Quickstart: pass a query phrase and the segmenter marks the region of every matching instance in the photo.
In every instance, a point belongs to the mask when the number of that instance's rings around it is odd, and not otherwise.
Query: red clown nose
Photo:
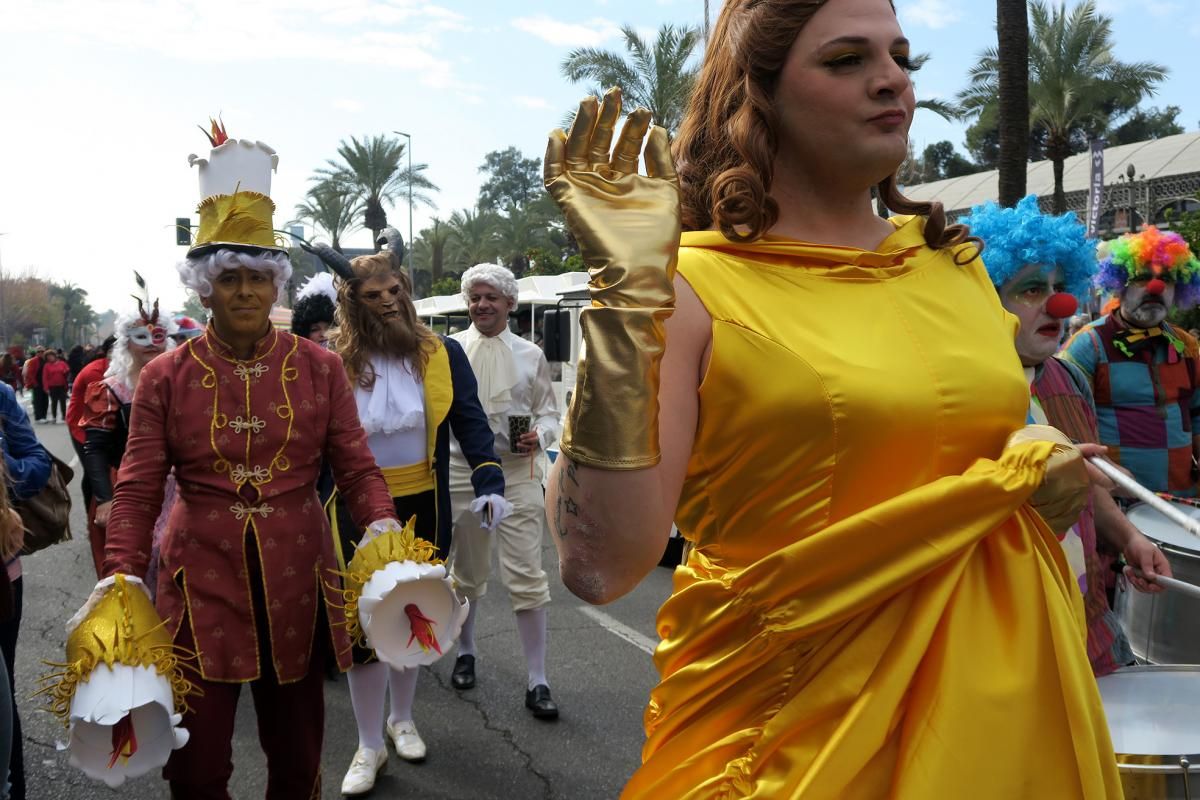
[[[1057,319],[1064,319],[1073,315],[1078,307],[1078,302],[1075,297],[1067,293],[1056,293],[1049,298],[1046,304],[1046,313]]]
[[[1146,284],[1146,292],[1149,294],[1159,296],[1164,293],[1166,286],[1165,282],[1155,277]]]

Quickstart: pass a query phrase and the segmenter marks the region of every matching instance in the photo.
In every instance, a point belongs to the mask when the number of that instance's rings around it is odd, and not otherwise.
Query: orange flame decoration
[[[229,137],[224,128],[223,121],[219,121],[210,117],[211,132],[205,130],[202,126],[198,126],[205,134],[213,147],[217,147],[227,141]]]
[[[423,614],[415,604],[409,603],[403,608],[409,619],[411,628],[411,634],[406,646],[411,645],[415,637],[423,651],[428,652],[431,648],[441,656],[442,652],[433,631],[434,621]]]
[[[111,769],[120,759],[124,765],[138,750],[136,735],[131,716],[126,714],[112,729],[112,744],[113,748],[107,767]]]

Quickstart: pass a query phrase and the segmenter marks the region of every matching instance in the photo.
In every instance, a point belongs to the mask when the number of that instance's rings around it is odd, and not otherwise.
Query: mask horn
[[[403,265],[403,261],[405,253],[405,244],[401,234],[395,227],[389,226],[383,230],[375,243],[382,248],[385,246],[392,258],[396,270],[401,272]]]
[[[345,255],[322,243],[310,244],[301,241],[300,245],[302,249],[315,255],[334,273],[344,280],[349,281],[355,280],[355,275],[351,267],[351,262]]]

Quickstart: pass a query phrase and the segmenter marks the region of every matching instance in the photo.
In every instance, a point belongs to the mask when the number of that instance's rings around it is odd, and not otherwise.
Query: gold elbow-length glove
[[[664,322],[674,309],[673,280],[681,227],[679,189],[665,129],[650,125],[650,112],[641,107],[628,116],[610,156],[609,148],[621,109],[620,91],[612,88],[600,104],[593,96],[582,101],[569,135],[558,129],[551,133],[544,164],[545,186],[561,209],[589,272],[590,307],[580,315],[585,354],[578,364],[577,381],[561,439],[561,451],[576,463],[606,469],[640,469],[659,463],[658,400],[661,361],[665,344]],[[638,174],[638,160],[645,139],[646,176]]]
[[[1077,522],[1088,501],[1091,483],[1082,455],[1066,435],[1051,426],[1041,425],[1028,425],[1010,435],[1006,447],[1011,447],[1033,441],[1045,441],[1054,443],[1054,447],[1047,462],[1042,483],[1029,500],[1031,506],[1037,511],[1056,534],[1061,534]]]

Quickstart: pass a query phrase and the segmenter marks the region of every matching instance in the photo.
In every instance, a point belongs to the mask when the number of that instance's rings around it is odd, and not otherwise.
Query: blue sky
[[[185,160],[189,153],[207,154],[208,144],[195,125],[220,112],[231,135],[262,140],[280,152],[280,164],[273,188],[277,225],[289,219],[311,176],[343,138],[400,129],[412,134],[414,160],[429,164],[428,175],[440,188],[437,210],[416,209],[413,228],[475,202],[484,153],[515,144],[529,156],[540,156],[547,133],[578,100],[584,88],[565,81],[558,66],[573,46],[620,47],[618,26],[628,24],[650,35],[661,23],[701,24],[703,0],[601,0],[494,2],[471,0],[135,0],[4,0],[0,21],[0,104],[7,122],[0,130],[0,257],[7,272],[35,269],[41,276],[73,281],[89,291],[97,310],[127,303],[134,268],[140,270],[167,307],[177,307],[185,297],[172,267],[182,255],[169,227],[175,217],[191,213],[197,201],[197,178]],[[1153,103],[1179,105],[1188,131],[1200,124],[1200,85],[1192,57],[1200,46],[1199,0],[1101,0],[1102,10],[1116,19],[1118,56],[1126,60],[1158,60],[1173,71]],[[994,0],[897,0],[900,19],[916,50],[934,57],[916,77],[918,96],[953,97],[978,53],[994,41]],[[961,147],[963,127],[920,111],[911,133],[917,151],[944,138]],[[407,208],[402,202],[389,216],[397,228],[407,229]]]

